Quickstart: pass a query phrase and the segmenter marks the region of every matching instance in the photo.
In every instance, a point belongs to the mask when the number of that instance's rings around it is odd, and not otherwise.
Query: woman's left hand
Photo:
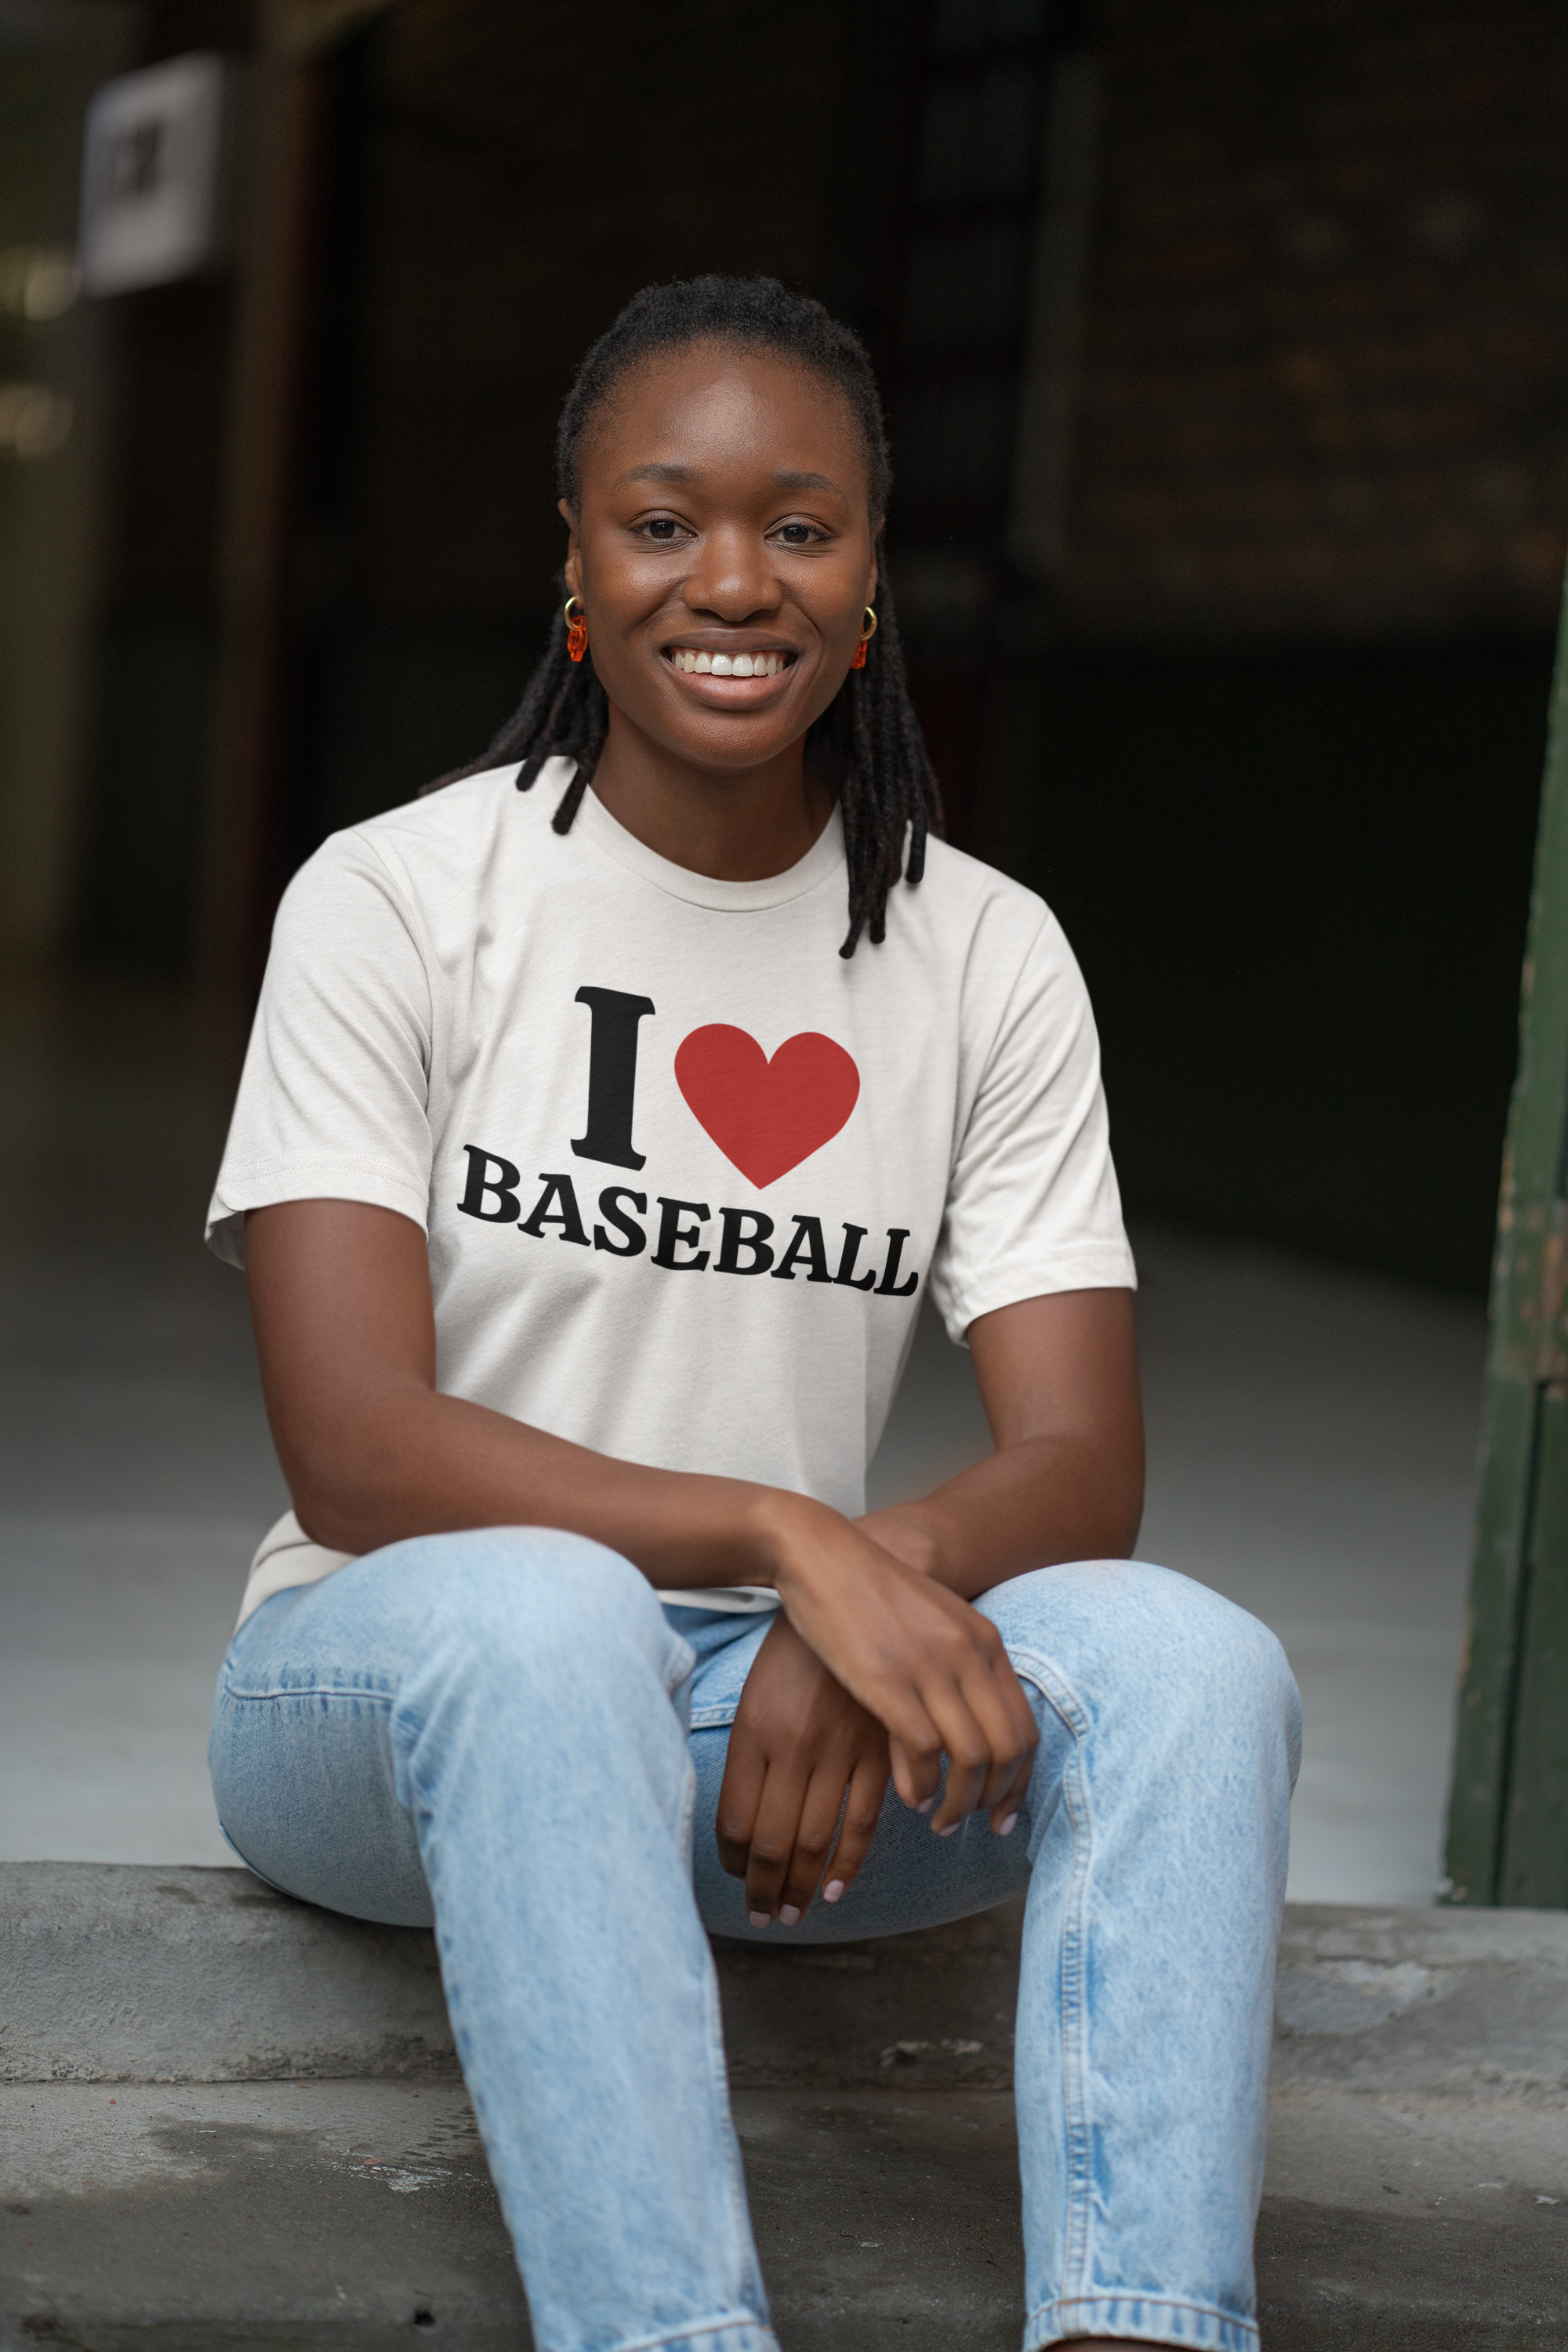
[[[779,1916],[787,1927],[803,1916],[826,1871],[825,1899],[834,1902],[851,1885],[871,1845],[890,1775],[888,1735],[877,1719],[846,1691],[780,1612],[747,1677],[731,1734],[716,1823],[720,1859],[727,1874],[745,1881],[746,1909],[754,1926]]]

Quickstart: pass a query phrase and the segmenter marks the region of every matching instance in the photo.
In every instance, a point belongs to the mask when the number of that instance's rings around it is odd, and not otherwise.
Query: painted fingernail
[[[838,1902],[846,1891],[845,1883],[840,1880],[836,1879],[827,1884],[823,1891],[823,1898],[825,1902],[831,1905]]]
[[[922,1815],[930,1813],[935,1807],[937,1801],[937,1796],[933,1795],[920,1803],[916,1810]]]
[[[771,1924],[770,1915],[758,1911],[752,1911],[748,1914],[749,1922],[754,1928],[764,1928]]]
[[[782,1924],[792,1927],[797,1923],[801,1916],[800,1910],[792,1905],[782,1906],[778,1916]]]
[[[1016,1826],[1019,1814],[1016,1811],[1007,1816],[999,1825],[998,1835],[1008,1836]]]
[[[935,1829],[934,1833],[940,1837],[946,1838],[955,1833],[962,1824],[958,1822],[954,1822],[944,1827]]]

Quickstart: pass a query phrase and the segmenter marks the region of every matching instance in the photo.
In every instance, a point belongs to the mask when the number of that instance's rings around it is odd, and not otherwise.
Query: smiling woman
[[[743,2206],[705,1932],[827,1941],[898,1932],[1028,1893],[1016,2087],[1025,2160],[1029,2348],[1092,2338],[1245,2350],[1254,2345],[1250,2254],[1297,1707],[1273,1637],[1212,1592],[1129,1558],[1141,1510],[1142,1446],[1131,1289],[1091,1013],[1060,927],[1032,894],[945,845],[878,552],[890,477],[877,392],[861,347],[815,303],[765,282],[707,278],[640,295],[588,355],[562,417],[563,609],[521,709],[485,756],[421,799],[327,842],[286,896],[208,1229],[213,1247],[247,1272],[269,1417],[295,1507],[262,1544],[219,1686],[211,1755],[221,1820],[242,1858],[290,1893],[363,1917],[435,1923],[457,2038],[534,2316],[548,2352],[773,2352],[767,2302]],[[996,1451],[920,1500],[867,1514],[863,1486],[928,1287],[953,1340],[970,1346]]]
[[[922,877],[928,831],[941,828],[940,797],[908,692],[890,590],[879,581],[879,547],[892,478],[879,397],[864,348],[814,301],[788,295],[774,281],[710,278],[644,290],[587,354],[563,412],[556,445],[562,512],[572,533],[563,585],[568,599],[518,712],[463,777],[503,760],[521,760],[518,788],[527,790],[552,753],[576,763],[553,822],[566,831],[590,783],[614,808],[615,788],[597,779],[613,708],[668,749],[687,737],[645,692],[656,667],[706,680],[682,715],[744,713],[763,724],[702,730],[702,750],[717,766],[758,770],[752,793],[731,799],[732,879],[779,870],[755,824],[774,782],[761,768],[780,757],[824,776],[840,801],[848,879],[849,929],[839,952],[850,956],[864,927],[881,942],[889,883],[900,865],[910,885]],[[567,612],[576,603],[593,655],[581,669],[570,650]],[[639,392],[629,427],[624,387],[634,370]]]

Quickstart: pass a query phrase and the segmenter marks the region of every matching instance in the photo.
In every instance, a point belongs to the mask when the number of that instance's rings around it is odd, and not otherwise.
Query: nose
[[[705,533],[697,560],[682,591],[689,611],[735,626],[777,609],[783,593],[770,562],[766,544],[747,530],[721,527]]]

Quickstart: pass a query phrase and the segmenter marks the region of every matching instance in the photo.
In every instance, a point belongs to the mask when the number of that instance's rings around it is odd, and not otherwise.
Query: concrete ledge
[[[304,2075],[374,2077],[457,2074],[432,1936],[353,1921],[281,1896],[242,1869],[169,1868],[67,1864],[0,1864],[0,2081],[246,2081]]]
[[[276,1894],[244,1870],[8,1863],[0,1866],[0,2081],[211,2082],[311,2077],[451,2078],[457,2073],[432,1936],[350,1920]],[[1568,1913],[1291,1906],[1287,1912],[1277,1996],[1276,2085],[1557,2101],[1568,2099]],[[1020,1905],[949,1927],[864,1945],[718,1944],[734,2079],[742,2085],[984,2089],[1010,2085]]]
[[[273,1894],[243,1872],[0,1865],[0,2352],[51,2343],[100,2352],[154,2343],[187,2352],[331,2345],[363,2352],[439,2332],[477,2352],[527,2343],[525,2311],[468,2102],[454,2070],[430,1937],[345,1922]],[[1267,2352],[1568,2352],[1568,1914],[1299,1908],[1289,1913],[1281,1964],[1258,2278]],[[888,2343],[905,2352],[1013,2352],[1022,2315],[1022,2261],[1010,2081],[1019,1909],[867,1946],[722,1945],[718,1948],[737,2116],[763,2259],[789,2352]]]

